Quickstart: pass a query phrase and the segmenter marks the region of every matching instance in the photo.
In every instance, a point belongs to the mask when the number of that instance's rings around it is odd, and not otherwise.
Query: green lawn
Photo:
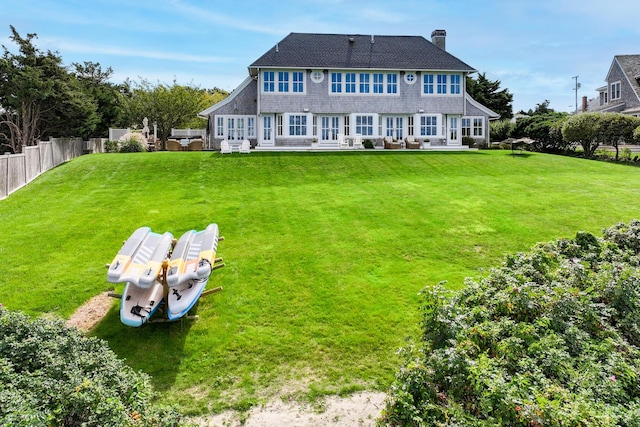
[[[310,398],[325,393],[346,393],[361,389],[386,389],[397,366],[396,351],[417,328],[418,293],[422,288],[446,280],[452,290],[464,286],[464,277],[477,275],[500,262],[504,254],[526,249],[536,242],[571,236],[581,229],[599,234],[602,228],[640,217],[638,198],[640,168],[541,154],[512,155],[507,151],[453,153],[368,151],[337,153],[262,153],[222,155],[210,152],[109,154],[84,156],[52,170],[0,203],[0,304],[35,315],[68,317],[83,302],[112,286],[106,280],[106,267],[127,237],[138,227],[147,225],[157,232],[171,231],[176,238],[189,229],[202,229],[211,222],[217,222],[225,239],[217,250],[227,267],[214,271],[208,287],[223,286],[223,292],[202,298],[196,309],[199,320],[129,329],[120,323],[117,303],[91,334],[107,340],[113,350],[135,367],[149,373],[166,403],[176,403],[192,414],[231,408],[243,409],[276,394]]]

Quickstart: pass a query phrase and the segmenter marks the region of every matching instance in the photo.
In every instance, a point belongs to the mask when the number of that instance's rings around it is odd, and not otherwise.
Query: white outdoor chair
[[[349,147],[348,141],[346,139],[344,135],[345,134],[338,134],[338,144],[340,149],[348,149]]]
[[[356,134],[354,139],[353,142],[353,148],[356,149],[360,149],[364,148],[362,141],[362,135],[358,134]]]
[[[232,150],[230,145],[228,141],[225,139],[226,140],[222,140],[220,146],[220,150],[221,154],[227,154],[232,153]]]
[[[238,152],[248,154],[250,153],[250,144],[249,140],[245,139],[244,139],[241,144],[241,145]]]

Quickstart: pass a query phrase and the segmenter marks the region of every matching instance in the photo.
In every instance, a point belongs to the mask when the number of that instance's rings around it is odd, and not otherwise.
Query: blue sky
[[[597,88],[602,86],[614,56],[618,54],[640,54],[640,0],[497,0],[493,1],[465,0],[452,1],[442,0],[280,0],[276,1],[218,0],[1,0],[0,5],[0,43],[14,51],[14,46],[9,39],[11,24],[23,37],[28,33],[37,33],[36,46],[42,50],[58,51],[64,63],[91,61],[113,69],[112,82],[144,79],[153,82],[189,84],[204,88],[218,87],[231,92],[247,75],[247,66],[291,32],[339,33],[387,35],[421,35],[429,40],[433,29],[445,29],[447,50],[492,80],[497,80],[514,95],[514,111],[527,110],[548,99],[552,109],[571,112],[575,109],[575,75],[581,87],[578,91],[578,104],[582,96],[595,97]]]

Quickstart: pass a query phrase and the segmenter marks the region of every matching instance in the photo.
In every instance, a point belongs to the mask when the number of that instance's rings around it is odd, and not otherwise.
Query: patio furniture
[[[389,136],[385,136],[383,140],[385,149],[399,149],[402,147],[400,143],[396,140]]]
[[[346,139],[344,134],[338,134],[338,144],[340,149],[348,149],[349,147],[348,141]]]
[[[406,148],[409,149],[420,149],[421,145],[419,141],[416,141],[414,136],[407,136],[405,139]]]
[[[356,134],[353,141],[353,148],[356,149],[360,149],[364,148],[362,141],[362,135],[358,134]]]
[[[228,154],[232,152],[231,147],[228,141],[226,140],[222,140],[220,144],[220,150],[221,154]]]
[[[246,139],[245,138],[242,142],[240,147],[239,150],[240,153],[249,154],[250,152],[250,141]]]
[[[168,151],[180,151],[182,150],[182,146],[179,141],[172,139],[170,139],[166,141],[166,147]]]
[[[202,151],[203,147],[203,141],[199,139],[194,139],[196,140],[192,140],[188,145],[188,151]]]

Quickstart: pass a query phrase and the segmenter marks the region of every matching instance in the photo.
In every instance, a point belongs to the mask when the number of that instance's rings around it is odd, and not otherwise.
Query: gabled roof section
[[[249,76],[227,97],[208,108],[197,114],[197,116],[203,118],[208,118],[209,114],[222,107],[228,104],[236,98],[253,80],[253,78]]]
[[[623,72],[629,84],[632,88],[639,102],[640,102],[640,55],[618,55],[614,56],[614,63],[618,63],[620,68]],[[610,70],[607,79],[608,81],[611,70]]]
[[[476,70],[449,53],[439,48],[421,36],[350,35],[340,34],[291,33],[249,66],[250,69],[271,67],[280,68],[364,69],[429,70],[467,72],[475,72]]]

